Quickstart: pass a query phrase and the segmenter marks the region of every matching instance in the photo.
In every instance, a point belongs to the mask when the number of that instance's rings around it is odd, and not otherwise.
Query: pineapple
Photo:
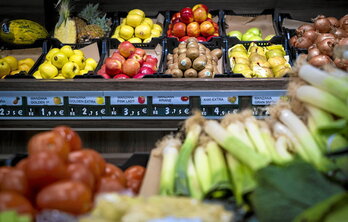
[[[84,27],[81,32],[78,33],[78,38],[79,42],[89,41],[91,39],[95,39],[100,38],[104,36],[104,32],[102,28],[100,26],[93,24],[92,24]]]
[[[59,10],[59,16],[60,16],[55,28],[54,33],[54,38],[56,38],[62,42],[62,43],[71,44],[75,44],[76,42],[76,34],[77,34],[75,21],[74,20],[70,18],[70,0],[59,0],[57,5],[59,5],[60,3]]]

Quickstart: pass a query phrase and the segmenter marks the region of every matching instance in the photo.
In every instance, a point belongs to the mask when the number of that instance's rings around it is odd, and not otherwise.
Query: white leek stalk
[[[204,194],[208,193],[208,192],[211,187],[211,174],[209,161],[208,156],[205,149],[201,146],[200,146],[196,148],[194,154],[194,163],[196,170],[197,175],[203,192]]]
[[[190,156],[188,163],[187,173],[188,177],[188,184],[190,192],[190,196],[196,199],[201,200],[203,197],[203,193],[201,188],[200,185],[197,174],[196,173],[195,167],[193,163],[192,159]]]
[[[248,146],[252,148],[256,151],[256,147],[254,147],[254,145],[248,135],[246,131],[245,126],[242,122],[238,121],[237,121],[230,123],[226,128],[229,133],[236,136],[238,138],[244,143]]]
[[[257,151],[265,156],[269,156],[270,158],[272,157],[263,138],[257,121],[255,117],[251,116],[245,119],[244,123],[246,127],[247,131],[248,134],[257,150]]]
[[[288,162],[292,160],[293,158],[293,157],[288,151],[288,141],[287,137],[283,136],[279,136],[276,140],[275,147],[276,145],[276,150],[280,157],[282,162]]]

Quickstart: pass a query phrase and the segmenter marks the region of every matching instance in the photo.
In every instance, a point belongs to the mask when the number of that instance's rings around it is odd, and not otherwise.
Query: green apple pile
[[[232,73],[241,73],[244,77],[249,78],[273,78],[271,77],[279,78],[283,76],[291,70],[291,67],[287,60],[285,51],[282,45],[274,45],[263,47],[259,46],[255,43],[251,43],[247,51],[243,44],[238,44],[232,47],[228,50],[228,54],[230,62]]]
[[[39,68],[33,75],[36,79],[72,79],[77,75],[81,75],[86,74],[90,71],[94,71],[97,66],[97,62],[92,58],[85,58],[83,51],[77,49],[73,50],[71,46],[67,45],[60,48],[52,48],[47,54],[45,58],[45,62],[40,65]]]
[[[227,33],[227,36],[231,37],[235,37],[239,39],[241,41],[268,41],[274,37],[274,35],[267,35],[263,40],[262,36],[262,32],[259,28],[255,27],[251,27],[253,28],[248,29],[244,34],[241,32],[237,30],[229,31],[231,32]]]

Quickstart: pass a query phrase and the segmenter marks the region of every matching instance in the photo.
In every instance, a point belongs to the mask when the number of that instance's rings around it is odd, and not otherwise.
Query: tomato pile
[[[50,131],[40,133],[32,137],[28,143],[28,150],[29,156],[21,161],[14,167],[5,166],[0,168],[0,212],[6,210],[14,210],[20,214],[26,214],[32,216],[44,209],[54,209],[66,212],[75,215],[86,213],[91,209],[94,197],[99,193],[108,192],[121,192],[130,191],[134,194],[138,194],[145,172],[145,168],[141,166],[133,166],[128,168],[124,172],[116,166],[106,162],[99,153],[91,149],[85,149],[83,148],[81,139],[77,133],[67,126],[59,126]]]

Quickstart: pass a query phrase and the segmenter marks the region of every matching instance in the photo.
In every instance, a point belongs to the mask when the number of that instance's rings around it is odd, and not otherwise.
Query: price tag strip
[[[177,118],[190,116],[191,114],[191,108],[190,97],[186,96],[153,96],[152,99],[152,108],[151,112],[152,116],[157,117],[175,117]]]
[[[203,116],[211,118],[219,118],[227,114],[232,113],[237,113],[239,110],[239,97],[237,96],[214,97],[209,97],[201,96],[200,99],[200,107]]]
[[[15,117],[21,117],[26,116],[26,111],[24,107],[23,106],[23,101],[24,97],[20,96],[2,96],[4,97],[0,97],[0,119],[4,118]]]
[[[117,119],[140,118],[148,116],[148,97],[138,95],[140,96],[110,96],[110,104],[109,108],[110,110],[109,115],[104,118],[111,119]]]
[[[269,110],[269,106],[275,104],[280,100],[287,101],[288,99],[288,97],[283,95],[278,95],[280,96],[253,96],[252,99],[252,107],[253,115],[259,117],[263,117],[268,116],[270,115]]]

